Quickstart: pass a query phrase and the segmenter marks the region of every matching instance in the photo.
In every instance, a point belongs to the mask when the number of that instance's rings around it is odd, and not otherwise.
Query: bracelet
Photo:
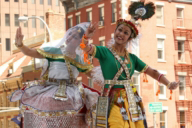
[[[20,45],[15,44],[16,47],[19,48],[23,47],[23,43]]]
[[[161,75],[162,77],[163,75],[164,74],[160,74],[158,78],[158,82],[160,82]]]
[[[91,43],[90,45],[90,49],[86,52],[89,53],[91,51],[92,47]]]
[[[171,81],[167,86],[168,89],[170,89],[171,83]]]
[[[88,40],[88,38],[84,33],[83,37],[84,39]]]

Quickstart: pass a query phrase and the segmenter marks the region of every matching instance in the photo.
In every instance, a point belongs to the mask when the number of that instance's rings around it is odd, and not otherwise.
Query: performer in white
[[[29,48],[23,44],[23,36],[20,28],[17,29],[16,36],[16,41],[15,45],[26,55],[36,58],[41,58],[46,60],[44,63],[42,72],[41,77],[48,75],[46,81],[42,84],[33,84],[32,86],[26,87],[20,90],[15,91],[10,98],[11,101],[14,102],[21,99],[21,104],[20,108],[24,119],[24,128],[87,128],[88,124],[85,119],[90,120],[91,116],[91,112],[97,101],[98,95],[99,95],[97,91],[88,87],[83,84],[76,81],[76,79],[80,71],[85,73],[90,72],[93,66],[84,62],[83,51],[79,47],[83,35],[90,23],[81,23],[69,29],[60,43],[55,46],[57,47],[45,47],[41,49],[33,49]]]

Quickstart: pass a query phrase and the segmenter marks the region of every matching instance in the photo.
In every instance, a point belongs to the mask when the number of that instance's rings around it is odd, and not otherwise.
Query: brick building
[[[29,16],[27,17],[33,16],[37,16],[43,18],[41,19],[46,19],[45,12],[47,12],[49,8],[50,9],[55,10],[53,11],[60,13],[58,12],[64,13],[64,10],[62,6],[59,1],[60,0],[1,0],[0,3],[0,64],[4,62],[8,57],[12,55],[13,46],[15,38],[16,29],[17,29],[19,25],[23,28],[23,34],[25,35],[25,39],[38,35],[43,34],[46,29],[45,28],[43,24],[40,20],[33,19],[29,19],[28,23],[21,24],[20,25],[18,20],[19,16]]]
[[[0,66],[0,128],[14,128],[18,127],[16,124],[11,121],[12,120],[10,119],[19,114],[19,102],[11,102],[8,100],[8,96],[9,96],[16,90],[23,87],[25,83],[27,84],[32,81],[39,80],[40,78],[40,71],[33,72],[33,62],[31,57],[27,56],[20,52],[21,51],[14,46],[12,49],[12,55],[3,62]],[[46,12],[46,21],[52,33],[53,39],[56,40],[62,38],[65,32],[64,29],[65,29],[64,22],[65,17],[64,13],[58,13],[54,12],[51,10],[48,11],[50,12]],[[47,37],[45,33],[26,39],[23,41],[25,45],[31,48],[39,48],[44,42]],[[38,66],[40,61],[37,58],[36,63],[37,67]]]
[[[165,75],[170,81],[180,80],[181,82],[177,90],[173,91],[173,95],[172,100],[169,101],[170,93],[163,84],[158,86],[156,81],[149,77],[148,78],[148,83],[143,83],[143,75],[135,72],[133,79],[135,85],[144,102],[146,110],[148,126],[153,128],[154,124],[153,120],[155,116],[155,128],[188,128],[192,127],[192,85],[191,80],[192,72],[192,58],[191,54],[192,32],[192,28],[191,24],[192,18],[191,12],[192,4],[191,0],[150,0],[155,3],[156,9],[156,14],[151,19],[140,22],[142,26],[140,30],[142,37],[139,42],[141,43],[134,53],[149,65]],[[60,0],[63,4],[64,8],[66,11],[66,27],[67,29],[81,22],[99,22],[99,26],[91,42],[97,45],[106,45],[106,42],[111,38],[116,27],[115,21],[120,18],[130,19],[127,9],[131,2],[134,2],[138,0],[90,0],[92,1],[84,0],[75,1],[65,0]],[[153,114],[148,111],[148,102],[163,102],[163,113],[157,113],[153,118]],[[87,80],[86,76],[82,74],[82,81],[87,84],[92,85],[91,79]],[[160,86],[160,95],[158,96],[154,95]],[[98,65],[96,58],[93,62],[94,65]]]

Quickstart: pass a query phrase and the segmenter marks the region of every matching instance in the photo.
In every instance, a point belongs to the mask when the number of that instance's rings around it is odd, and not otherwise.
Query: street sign
[[[162,112],[162,102],[150,102],[148,108],[149,106],[149,112],[155,113],[160,112]]]

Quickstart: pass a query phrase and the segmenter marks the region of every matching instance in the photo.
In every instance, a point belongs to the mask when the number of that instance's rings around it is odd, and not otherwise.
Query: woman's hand
[[[174,90],[178,87],[180,82],[174,82],[176,81],[172,82],[167,85],[168,89],[173,90]]]
[[[15,45],[18,47],[24,45],[22,44],[24,35],[22,35],[21,27],[20,27],[18,28],[17,28],[15,40]]]
[[[92,38],[95,32],[97,27],[98,27],[98,23],[94,23],[93,25],[91,22],[85,33],[85,36],[88,38]]]

